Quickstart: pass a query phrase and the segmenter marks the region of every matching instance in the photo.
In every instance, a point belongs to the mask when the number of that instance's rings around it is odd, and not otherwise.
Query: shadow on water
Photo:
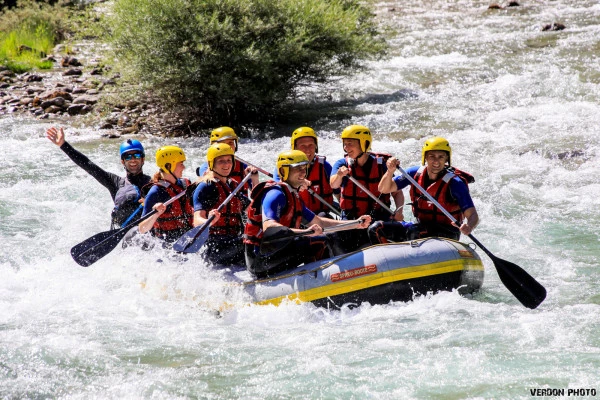
[[[289,110],[286,114],[267,126],[267,130],[272,133],[267,137],[271,139],[284,136],[288,136],[295,129],[300,126],[310,126],[317,130],[322,127],[329,124],[341,121],[349,121],[354,117],[373,114],[373,110],[361,110],[360,105],[381,105],[412,100],[418,97],[417,92],[407,89],[402,89],[392,93],[380,94],[366,94],[360,97],[335,100],[331,94],[327,95],[322,99],[315,99],[300,101],[291,105]],[[256,138],[265,138],[265,126],[257,127],[260,132],[256,134]]]

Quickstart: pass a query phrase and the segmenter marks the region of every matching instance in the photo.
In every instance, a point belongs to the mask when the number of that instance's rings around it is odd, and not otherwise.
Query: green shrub
[[[293,98],[300,86],[316,82],[324,82],[333,77],[348,74],[360,69],[362,60],[379,57],[385,54],[386,44],[378,33],[371,13],[356,0],[116,0],[112,22],[112,36],[115,53],[125,76],[149,89],[172,106],[193,108],[206,123],[220,124],[263,120],[281,111],[285,102]]]

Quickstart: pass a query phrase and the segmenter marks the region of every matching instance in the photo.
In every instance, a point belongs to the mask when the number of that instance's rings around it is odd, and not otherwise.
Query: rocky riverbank
[[[58,45],[46,59],[54,64],[53,68],[17,74],[0,65],[0,117],[25,115],[39,119],[52,119],[59,123],[68,121],[69,125],[91,126],[97,128],[102,136],[115,137],[125,134],[148,133],[170,136],[178,136],[191,133],[191,127],[179,118],[166,112],[148,98],[143,99],[137,98],[125,101],[116,99],[124,97],[115,95],[128,89],[121,81],[121,77],[102,61],[103,48],[94,42],[82,42],[72,46]]]

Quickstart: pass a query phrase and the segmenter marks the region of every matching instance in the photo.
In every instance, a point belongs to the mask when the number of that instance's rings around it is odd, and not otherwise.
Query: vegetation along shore
[[[364,60],[384,58],[387,48],[384,33],[369,5],[355,0],[234,0],[138,1],[126,0],[85,2],[60,0],[51,2],[22,0],[9,7],[5,5],[0,16],[0,115],[26,114],[37,118],[68,119],[71,125],[94,126],[116,135],[141,132],[173,136],[194,134],[206,128],[225,124],[240,128],[254,124],[275,123],[286,116],[302,87],[324,82],[362,70]]]

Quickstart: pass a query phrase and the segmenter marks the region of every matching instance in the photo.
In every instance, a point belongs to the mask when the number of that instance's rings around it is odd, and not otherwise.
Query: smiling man
[[[460,227],[454,224],[432,203],[412,185],[410,189],[413,213],[419,223],[389,224],[382,224],[370,228],[370,237],[373,242],[381,242],[393,235],[398,236],[407,230],[407,239],[411,240],[416,238],[437,236],[459,240],[460,234],[469,235],[478,224],[479,218],[468,188],[468,183],[474,182],[474,178],[470,174],[451,167],[452,150],[448,141],[441,137],[434,137],[426,140],[422,148],[422,155],[421,166],[408,167],[406,172],[437,201],[460,222]],[[379,185],[379,190],[383,193],[401,190],[411,183],[401,175],[394,177],[394,173],[400,164],[398,160],[392,157],[387,162],[387,170]]]
[[[377,186],[386,170],[386,160],[391,156],[387,154],[380,154],[371,152],[372,137],[370,129],[361,125],[352,125],[345,128],[341,135],[345,157],[337,161],[333,167],[330,180],[331,186],[334,190],[341,187],[340,202],[343,219],[352,219],[360,215],[369,214],[375,220],[389,221],[391,219],[403,221],[402,207],[404,198],[401,191],[391,191],[397,208],[393,216],[352,181],[349,177],[353,178],[367,189],[389,208],[391,203],[389,194],[381,194]],[[352,251],[370,242],[366,231],[339,232],[337,244],[345,251]]]
[[[307,190],[300,191],[299,195],[305,206],[319,216],[332,217],[329,207],[317,198],[314,194],[320,196],[324,202],[334,206],[333,191],[330,185],[330,179],[332,168],[326,158],[318,154],[318,138],[315,132],[312,128],[304,126],[294,130],[291,137],[291,150],[299,150],[305,153],[309,161],[306,179],[310,181],[308,188],[312,189],[313,193]],[[272,177],[276,181],[280,180],[279,173],[276,167]]]
[[[143,167],[145,159],[145,151],[139,140],[129,139],[121,144],[120,151],[121,163],[126,172],[126,176],[122,177],[104,170],[91,161],[83,154],[72,147],[65,139],[64,129],[52,127],[46,130],[46,137],[63,151],[76,164],[97,180],[101,184],[108,189],[114,204],[114,208],[111,215],[111,229],[122,227],[134,218],[139,217],[142,210],[141,204],[145,195],[142,190],[151,180],[150,176],[143,174]]]
[[[289,150],[278,155],[277,167],[281,181],[277,182],[272,180],[258,184],[252,191],[252,201],[247,210],[248,220],[246,224],[244,237],[246,265],[249,271],[259,278],[269,276],[295,267],[301,264],[319,260],[330,256],[327,236],[322,234],[323,228],[343,225],[346,221],[336,220],[316,215],[303,204],[297,191],[311,183],[306,179],[309,160],[305,153],[299,150]],[[311,235],[291,237],[288,243],[273,252],[261,252],[261,245],[266,231],[277,232],[294,235],[305,231],[300,229],[302,225],[313,231]],[[371,221],[371,216],[361,216],[352,227],[341,227],[342,229],[367,228]]]

